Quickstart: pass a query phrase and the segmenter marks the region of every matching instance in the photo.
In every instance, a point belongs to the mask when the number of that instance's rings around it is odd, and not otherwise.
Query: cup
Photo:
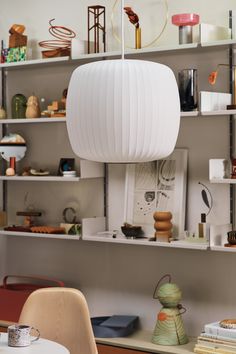
[[[25,325],[12,325],[8,327],[8,346],[15,347],[24,347],[28,346],[33,342],[38,340],[40,336],[40,334],[39,330],[31,326]],[[30,334],[33,329],[37,332],[37,337],[31,337],[31,334]]]

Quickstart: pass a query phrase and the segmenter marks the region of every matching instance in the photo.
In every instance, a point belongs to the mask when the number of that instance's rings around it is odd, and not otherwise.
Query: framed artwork
[[[128,164],[126,168],[125,193],[125,199],[124,220],[130,224],[141,225],[144,231],[146,236],[150,237],[154,236],[154,224],[153,213],[156,211],[170,211],[173,216],[172,220],[173,226],[173,237],[177,239],[183,236],[185,225],[186,192],[187,174],[187,163],[188,151],[185,149],[175,149],[173,153],[165,159],[151,162],[135,164]]]

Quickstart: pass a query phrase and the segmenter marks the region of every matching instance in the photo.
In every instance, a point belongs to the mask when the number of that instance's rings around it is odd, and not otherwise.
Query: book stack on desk
[[[194,352],[198,354],[207,354],[211,353],[228,354],[236,354],[236,329],[231,328],[222,328],[219,321],[215,323],[208,324],[204,326],[204,332],[201,333],[197,340],[197,344],[195,345]]]

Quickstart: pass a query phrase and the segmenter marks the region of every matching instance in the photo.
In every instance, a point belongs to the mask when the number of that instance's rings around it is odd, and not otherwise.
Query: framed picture
[[[125,195],[125,201],[124,220],[130,224],[141,225],[147,237],[154,236],[154,224],[153,213],[156,211],[169,211],[172,213],[173,233],[174,238],[179,239],[183,234],[185,226],[186,189],[187,177],[187,163],[188,151],[185,149],[175,149],[171,155],[162,160],[144,163],[134,164],[128,164],[126,168]]]

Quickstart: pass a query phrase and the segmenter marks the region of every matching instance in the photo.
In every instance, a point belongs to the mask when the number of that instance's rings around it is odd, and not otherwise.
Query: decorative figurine
[[[12,106],[12,117],[13,119],[17,119],[26,118],[25,113],[26,111],[27,101],[26,97],[22,94],[17,94],[12,97],[11,108]]]
[[[156,211],[153,216],[154,220],[155,220],[154,227],[156,231],[155,234],[156,241],[159,241],[170,242],[170,238],[172,237],[172,229],[173,225],[171,222],[172,217],[172,213],[167,211]]]
[[[180,345],[185,344],[189,341],[185,333],[184,327],[181,315],[187,311],[180,303],[182,296],[181,292],[179,288],[175,283],[171,283],[171,277],[168,273],[160,279],[155,289],[153,296],[154,299],[158,299],[163,306],[159,313],[158,313],[156,325],[153,333],[152,340],[153,343],[163,345]],[[169,277],[169,282],[164,284],[159,287],[160,283],[165,277]]]
[[[26,115],[26,118],[39,118],[41,115],[40,111],[40,107],[38,98],[34,95],[33,95],[29,97],[27,103],[27,107],[25,115]]]
[[[100,51],[100,38],[102,35],[103,51],[104,53],[106,50],[106,42],[105,11],[105,7],[103,6],[97,5],[95,6],[89,6],[88,9],[88,54],[92,52],[91,49],[91,32],[93,32],[93,48],[94,48],[93,52],[95,53],[99,53]],[[91,14],[93,17],[93,22],[94,23],[90,24],[91,20]]]
[[[129,20],[135,27],[135,48],[137,49],[141,49],[141,29],[139,23],[139,18],[137,14],[133,11],[131,7],[124,7],[124,9],[126,13],[128,16]]]
[[[222,66],[230,67],[229,66],[229,64],[218,64],[216,70],[211,72],[209,76],[208,77],[208,81],[211,85],[215,85],[218,75],[219,68]],[[232,96],[232,104],[226,106],[226,108],[227,110],[231,110],[236,109],[236,90],[234,90]],[[232,66],[234,73],[234,79],[233,86],[235,86],[235,79],[236,69],[236,65],[232,65]]]

